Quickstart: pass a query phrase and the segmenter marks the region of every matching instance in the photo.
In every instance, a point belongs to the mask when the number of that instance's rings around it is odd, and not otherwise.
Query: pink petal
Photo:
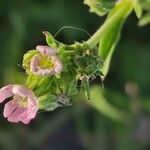
[[[39,69],[36,73],[39,75],[44,76],[53,75],[54,73],[53,69]]]
[[[40,59],[41,56],[37,55],[33,57],[30,64],[30,71],[38,75],[44,76],[45,75],[51,75],[53,70],[51,69],[42,69],[39,67],[39,63]]]
[[[4,86],[4,87],[0,89],[0,103],[1,103],[6,99],[12,96],[13,96],[12,90],[13,86],[14,85],[9,84],[11,85]]]
[[[28,107],[32,107],[36,106],[37,108],[38,103],[38,99],[33,95],[31,96],[29,96],[28,99]]]
[[[19,120],[26,124],[28,124],[29,123],[31,119],[35,118],[36,114],[38,110],[38,102],[37,98],[33,96],[29,96],[28,99],[28,106],[26,111],[20,115],[18,117]]]
[[[25,112],[23,112],[20,116],[19,114],[18,119],[24,123],[24,121],[25,123],[27,119],[28,120],[29,109],[27,108]]]
[[[28,89],[24,86],[22,85],[14,85],[12,89],[13,94],[18,94],[23,97],[32,96],[33,93]]]
[[[18,107],[13,113],[12,112],[8,118],[8,121],[16,123],[20,121],[18,117],[20,115],[26,111],[27,109],[26,108]]]
[[[44,55],[48,56],[55,55],[56,54],[56,50],[52,48],[51,48],[48,46],[47,46],[40,45],[36,46],[36,49],[39,51]]]
[[[19,105],[16,100],[12,100],[8,102],[7,102],[4,107],[4,110],[3,114],[5,118],[9,116]]]
[[[59,58],[56,56],[51,56],[52,59],[54,63],[55,64],[54,69],[55,74],[59,74],[62,70],[63,69],[63,65]]]
[[[31,121],[29,120],[24,120],[22,122],[25,124],[27,124]],[[21,121],[21,120],[20,119],[20,121]]]
[[[63,67],[62,63],[58,60],[55,62],[55,68],[54,69],[56,74],[58,74],[62,71]]]
[[[18,119],[24,123],[27,124],[29,123],[31,119],[35,118],[36,114],[38,110],[38,108],[36,107],[30,107],[32,108],[28,108],[28,110],[23,113],[22,114],[18,116]]]
[[[32,72],[36,72],[38,67],[39,62],[38,55],[34,56],[31,60],[30,65],[30,69]]]
[[[38,108],[36,107],[32,107],[28,116],[28,119],[32,119],[35,118],[36,114],[38,110]]]

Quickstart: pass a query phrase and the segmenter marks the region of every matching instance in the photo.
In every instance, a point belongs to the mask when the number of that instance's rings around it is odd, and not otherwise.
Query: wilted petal
[[[51,48],[48,46],[47,46],[40,45],[36,46],[36,49],[39,51],[44,55],[48,56],[55,55],[56,54],[56,50],[52,48]]]
[[[4,107],[4,112],[3,113],[4,117],[8,117],[19,105],[16,100],[10,100],[12,101],[7,102]]]
[[[9,84],[11,85],[4,86],[4,87],[0,89],[0,103],[4,101],[6,99],[12,96],[13,96],[12,90],[13,86],[14,85]]]

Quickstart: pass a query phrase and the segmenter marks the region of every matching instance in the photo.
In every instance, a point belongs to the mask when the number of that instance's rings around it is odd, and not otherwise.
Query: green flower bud
[[[74,59],[77,70],[77,76],[78,74],[77,78],[81,80],[85,79],[92,78],[98,75],[98,76],[102,74],[101,73],[100,70],[103,64],[102,63],[102,59],[98,56],[97,51],[96,49],[91,49],[85,44],[83,44],[83,46],[79,48],[78,54],[76,55],[75,59]]]

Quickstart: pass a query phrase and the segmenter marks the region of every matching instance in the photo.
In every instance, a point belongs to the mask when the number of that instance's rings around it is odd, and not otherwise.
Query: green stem
[[[97,86],[96,86],[92,88],[91,89],[91,100],[90,102],[91,106],[92,106],[97,110],[105,115],[110,118],[117,121],[125,122],[128,117],[128,113],[127,115],[124,111],[120,110],[109,103],[105,97],[105,96],[102,89]]]
[[[102,35],[106,32],[107,28],[109,28],[109,25],[110,27],[119,16],[120,18],[120,14],[124,13],[123,12],[127,15],[123,16],[126,17],[130,14],[132,9],[133,9],[132,6],[132,0],[122,0],[122,1],[116,4],[117,5],[119,5],[117,6],[121,8],[117,11],[118,12],[114,14],[108,19],[106,19],[106,20],[102,26],[95,32],[91,38],[86,41],[87,44],[92,48],[94,48],[99,42]],[[130,12],[126,14],[126,11]]]

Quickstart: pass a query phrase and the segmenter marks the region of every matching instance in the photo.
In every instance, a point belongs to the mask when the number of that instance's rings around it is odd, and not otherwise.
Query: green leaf
[[[62,106],[61,105],[57,103],[57,99],[56,95],[50,94],[49,94],[39,97],[39,109],[42,109],[48,111],[52,111],[58,107]]]
[[[90,95],[91,93],[91,98],[90,102],[91,106],[98,110],[98,111],[102,113],[108,117],[113,119],[116,120],[120,121],[124,121],[124,120],[126,117],[124,113],[116,108],[108,102],[104,95],[104,93],[103,89],[100,88],[96,86],[92,88],[91,87]]]
[[[141,17],[141,18],[138,23],[139,26],[143,26],[149,24],[150,22],[150,12],[148,13]]]
[[[141,5],[139,0],[132,0],[132,4],[134,8],[136,14],[138,18],[141,18],[142,14],[142,5]]]
[[[56,42],[54,38],[51,33],[47,32],[49,31],[44,31],[43,34],[45,35],[47,44],[51,47],[55,47],[54,48],[56,47]]]
[[[116,0],[84,0],[84,4],[86,4],[90,7],[90,11],[95,13],[100,16],[102,16],[106,14],[108,12],[114,7]]]
[[[36,50],[29,50],[28,52],[24,54],[23,59],[23,61],[22,66],[26,69],[28,69],[30,64],[30,62],[33,56],[39,52]]]
[[[104,60],[104,64],[102,68],[102,73],[104,74],[104,78],[107,74],[109,69],[110,62],[115,48],[119,40],[122,27],[125,20],[130,13],[132,9],[132,5],[130,1],[128,0],[124,0],[120,2],[116,4],[116,5],[113,9],[109,14],[103,26],[108,25],[107,26],[107,28],[103,28],[104,30],[102,31],[103,33],[100,38],[99,49],[99,54],[102,58]],[[109,26],[109,24],[107,25],[107,23],[111,23]]]
[[[28,77],[27,77],[25,85],[29,88],[33,90],[35,90],[37,88],[38,84],[38,82],[39,84],[42,78],[40,76],[32,74],[32,73],[29,72],[31,71],[27,71],[28,75]]]

